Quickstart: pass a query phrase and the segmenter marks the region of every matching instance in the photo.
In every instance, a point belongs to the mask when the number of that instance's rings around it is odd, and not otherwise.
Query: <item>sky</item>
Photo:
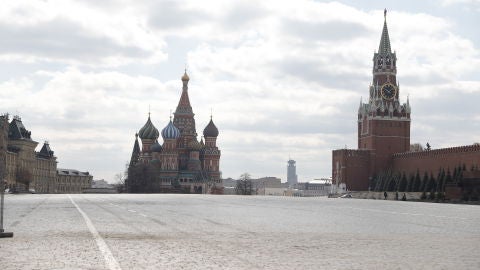
[[[383,10],[388,9],[387,20],[392,48],[396,51],[401,103],[409,96],[412,109],[411,143],[431,144],[432,149],[480,143],[480,31],[480,0],[334,1],[298,0],[294,1],[206,0],[202,1],[68,0],[2,1],[0,12],[0,112],[19,115],[35,141],[39,141],[38,152],[44,141],[48,141],[58,160],[58,167],[89,171],[95,178],[114,182],[114,175],[123,172],[130,158],[136,133],[145,124],[150,109],[153,124],[160,130],[165,127],[180,98],[182,83],[180,79],[186,66],[190,77],[189,94],[195,116],[197,133],[201,135],[212,114],[220,133],[217,142],[222,154],[220,166],[223,178],[237,178],[247,171],[252,177],[277,176],[285,182],[288,158],[296,160],[299,182],[331,176],[331,150],[342,148],[357,148],[357,112],[360,99],[368,96],[368,87],[372,80],[372,57],[379,44],[384,19]]]

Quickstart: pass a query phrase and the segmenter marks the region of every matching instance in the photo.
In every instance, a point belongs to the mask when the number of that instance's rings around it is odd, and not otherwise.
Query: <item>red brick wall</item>
[[[341,149],[332,151],[332,179],[335,185],[337,180],[341,183],[345,183],[348,190],[354,190],[358,191],[363,190],[368,190],[370,171],[369,169],[370,165],[370,159],[371,151],[367,150],[361,150]]]
[[[425,151],[401,153],[393,155],[393,167],[395,171],[405,172],[408,174],[412,173],[412,174],[416,173],[417,169],[420,171],[420,175],[422,175],[426,172],[430,174],[431,172],[436,177],[440,168],[449,169],[453,173],[454,168],[459,166],[465,164],[467,171],[472,167],[472,165],[480,166],[480,145],[471,145],[469,146],[463,146]]]
[[[372,150],[370,166],[370,172],[376,172],[385,170],[391,167],[392,163],[392,155],[395,153],[400,153],[408,151],[410,146],[410,121],[406,121],[402,119],[391,120],[373,119],[368,121],[367,127],[361,127],[367,123],[364,118],[358,125],[358,149],[368,149]],[[370,173],[371,176],[374,173]]]

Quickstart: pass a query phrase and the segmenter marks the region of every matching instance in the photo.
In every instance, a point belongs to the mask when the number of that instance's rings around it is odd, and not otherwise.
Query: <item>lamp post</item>
[[[1,196],[0,203],[0,238],[13,237],[13,232],[6,232],[4,231],[3,222],[4,198],[5,184],[4,180],[0,180],[0,198]]]

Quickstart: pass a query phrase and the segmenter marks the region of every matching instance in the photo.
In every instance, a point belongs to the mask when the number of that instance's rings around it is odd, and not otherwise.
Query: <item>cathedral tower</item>
[[[219,132],[213,121],[211,116],[211,120],[205,128],[203,132],[205,139],[205,143],[203,151],[203,169],[208,172],[210,178],[216,182],[220,182],[220,172],[219,167],[220,157],[221,153],[216,144],[216,142]]]
[[[142,150],[139,158],[144,162],[142,163],[146,163],[151,160],[152,156],[150,147],[156,142],[159,136],[159,132],[156,128],[151,121],[150,114],[150,112],[147,121],[143,127],[139,130],[138,135],[140,138],[142,142]]]
[[[197,135],[196,131],[195,124],[194,114],[190,103],[188,91],[188,83],[190,79],[185,70],[184,74],[181,78],[183,85],[182,89],[182,93],[177,107],[174,113],[174,117],[173,124],[177,127],[180,132],[180,136],[177,142],[179,150],[179,169],[186,170],[188,166],[189,154],[188,148],[191,141],[195,139],[196,140]]]

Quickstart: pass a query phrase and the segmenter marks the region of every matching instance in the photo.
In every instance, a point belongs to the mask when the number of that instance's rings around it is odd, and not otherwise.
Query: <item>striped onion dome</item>
[[[163,138],[166,139],[175,139],[179,137],[180,137],[180,132],[178,128],[176,127],[175,126],[171,120],[170,120],[169,124],[163,129],[161,133]]]
[[[147,121],[145,125],[142,127],[138,133],[140,138],[143,140],[144,139],[151,139],[156,140],[159,136],[159,132],[155,127],[151,121],[150,116],[149,116]]]

